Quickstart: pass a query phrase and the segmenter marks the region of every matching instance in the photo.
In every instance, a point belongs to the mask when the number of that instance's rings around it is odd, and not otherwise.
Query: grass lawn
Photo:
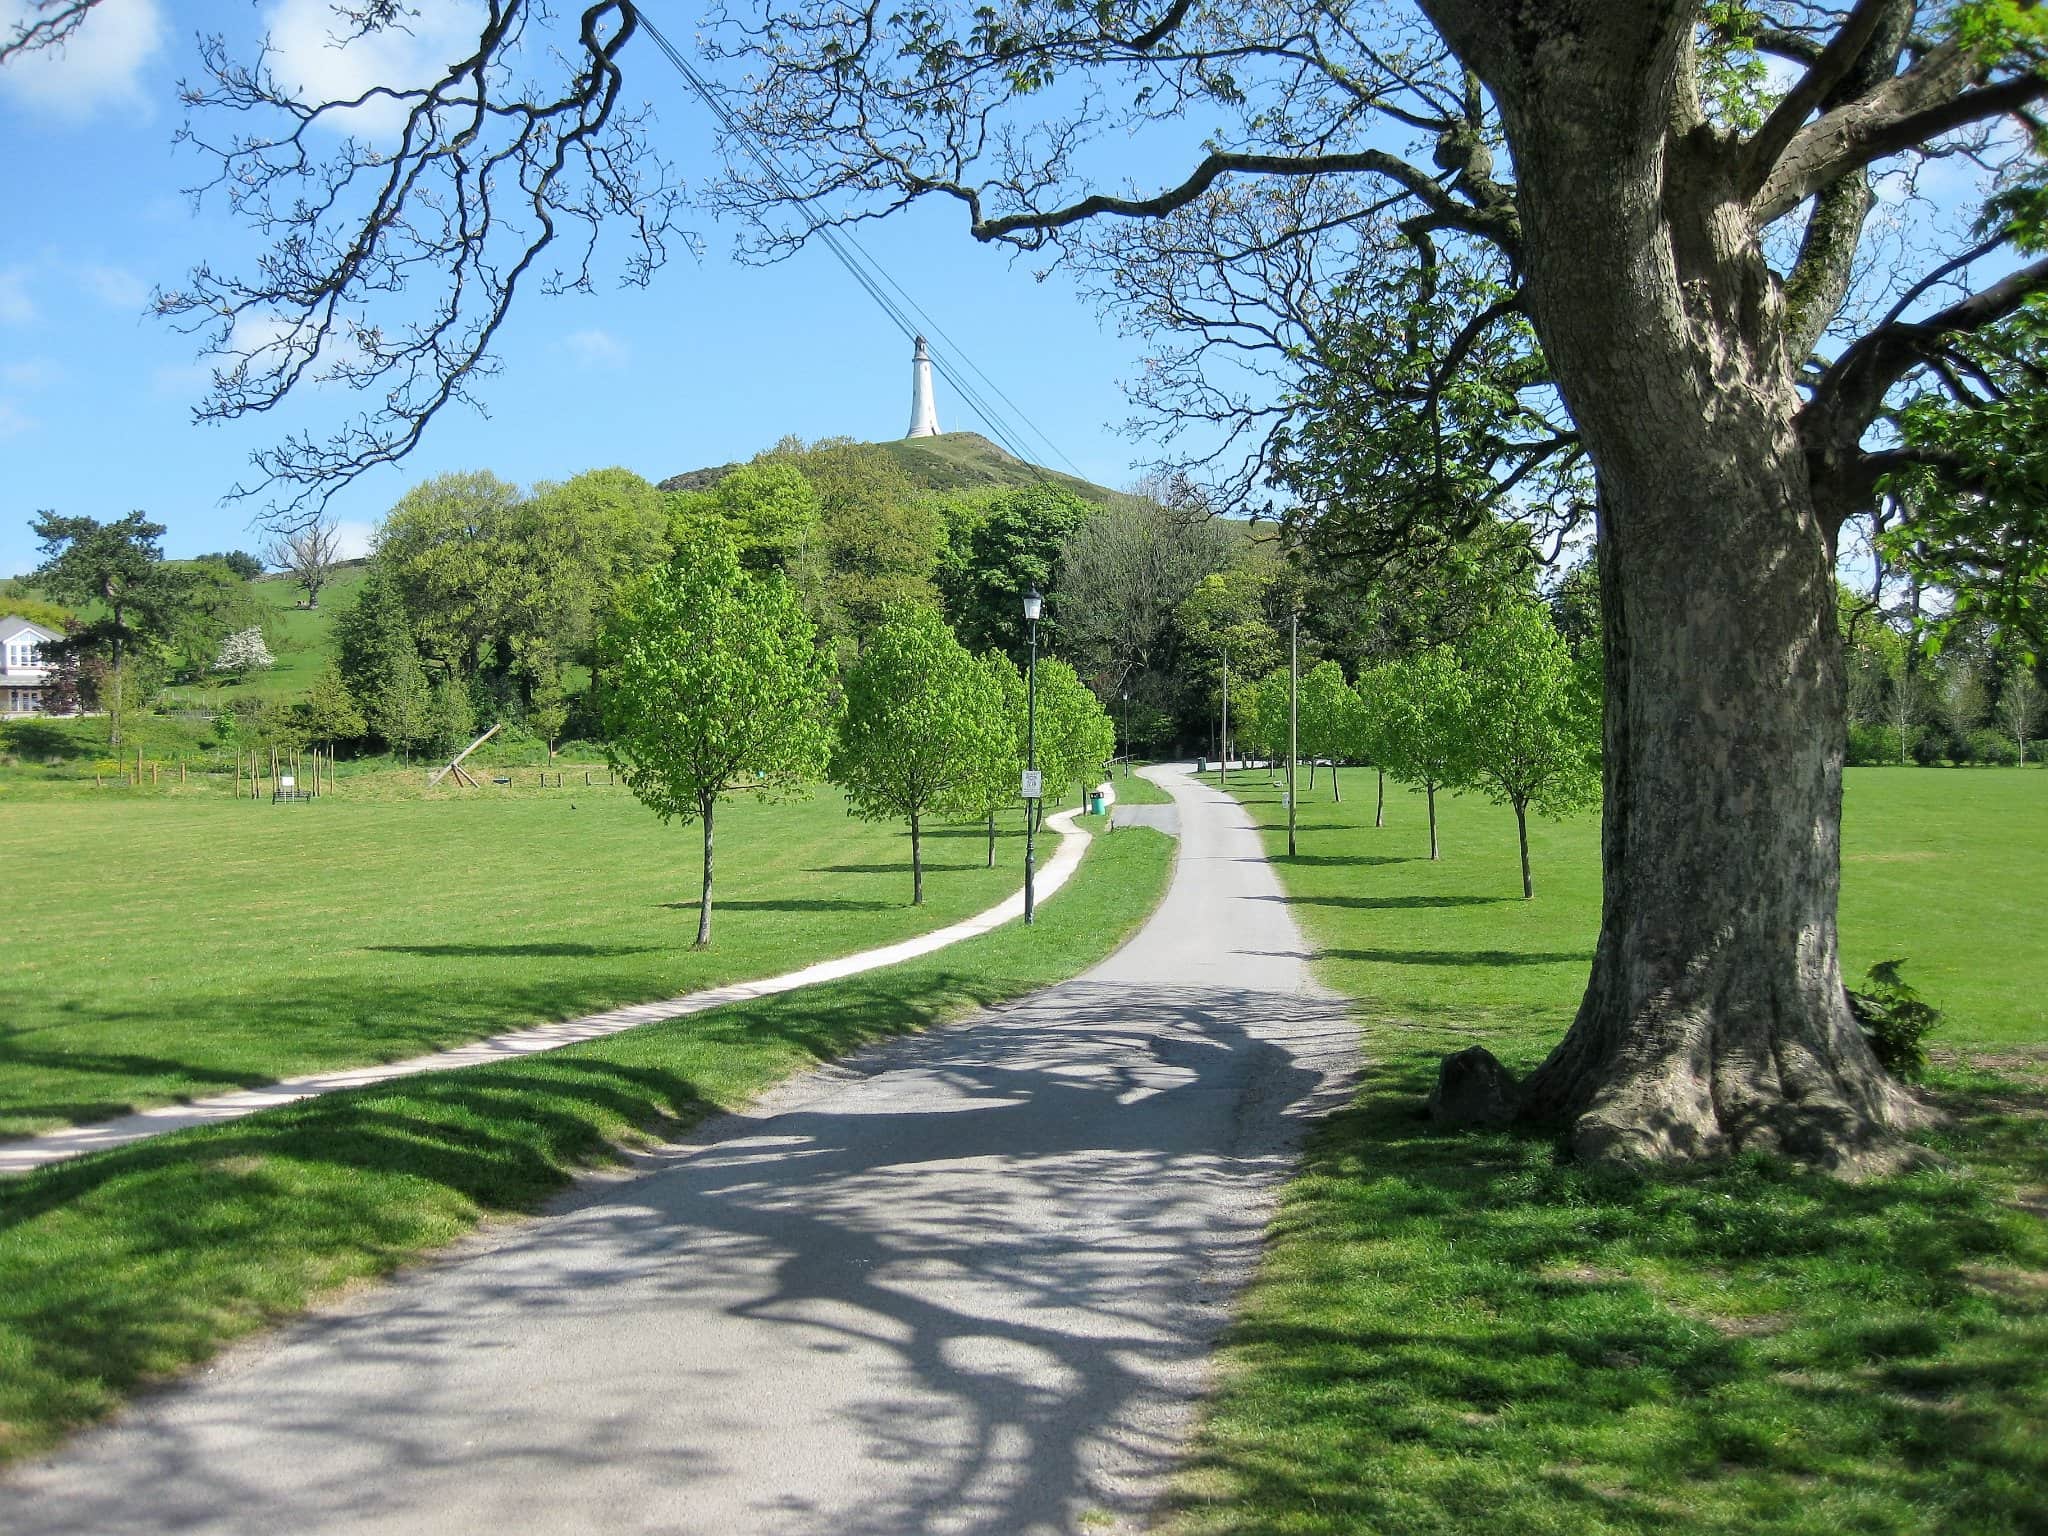
[[[1277,1222],[1268,1259],[1225,1355],[1223,1382],[1171,1530],[1192,1533],[1773,1533],[2042,1532],[2048,1528],[2048,1061],[2039,917],[2048,896],[2048,774],[2008,770],[1851,770],[1845,816],[1844,946],[1854,969],[1893,955],[1951,1019],[1928,1092],[1956,1116],[1932,1141],[1956,1166],[1851,1188],[1753,1159],[1705,1171],[1647,1177],[1570,1165],[1540,1136],[1438,1134],[1417,1116],[1441,1054],[1482,1041],[1518,1071],[1532,1067],[1570,1019],[1597,922],[1596,828],[1591,820],[1532,826],[1537,900],[1520,901],[1511,817],[1469,797],[1442,804],[1445,862],[1428,864],[1420,798],[1389,788],[1387,827],[1373,828],[1370,774],[1346,774],[1341,809],[1319,792],[1301,808],[1302,857],[1276,861],[1325,979],[1357,999],[1370,1066],[1358,1103],[1319,1134]],[[1240,775],[1240,793],[1284,847],[1283,816],[1262,774]]]
[[[1043,906],[1034,928],[1015,923],[923,959],[818,988],[660,1023],[553,1053],[345,1093],[121,1149],[0,1183],[0,1461],[32,1452],[109,1411],[134,1387],[202,1361],[231,1339],[295,1313],[327,1289],[388,1271],[499,1214],[527,1212],[642,1130],[672,1135],[717,1108],[737,1107],[778,1078],[882,1036],[926,1027],[1075,974],[1116,948],[1157,904],[1172,864],[1172,841],[1143,828],[1096,839],[1074,880]]]
[[[108,1117],[129,1109],[330,1067],[396,1059],[498,1031],[785,970],[929,930],[993,904],[1021,883],[1022,835],[1004,835],[991,871],[978,827],[927,831],[927,905],[911,907],[907,834],[847,818],[837,792],[770,807],[742,800],[720,809],[713,947],[693,952],[700,838],[697,827],[666,826],[601,775],[596,789],[454,792],[434,798],[356,799],[353,785],[310,806],[275,806],[208,793],[118,793],[34,802],[0,798],[0,844],[19,905],[0,967],[0,1137]]]

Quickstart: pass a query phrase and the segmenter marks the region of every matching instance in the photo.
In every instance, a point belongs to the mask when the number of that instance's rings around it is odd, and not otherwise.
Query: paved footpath
[[[1341,1101],[1355,1064],[1356,1037],[1340,1003],[1307,979],[1303,943],[1243,810],[1181,772],[1155,770],[1180,811],[1181,859],[1163,907],[1130,945],[1084,977],[953,1027],[895,1041],[803,1078],[619,1175],[588,1181],[539,1220],[501,1227],[343,1305],[229,1352],[212,1368],[0,1482],[0,1529],[17,1536],[64,1532],[654,1532],[693,1536],[993,1536],[1135,1529],[1182,1445],[1215,1338],[1257,1253],[1260,1234],[1307,1122]]]

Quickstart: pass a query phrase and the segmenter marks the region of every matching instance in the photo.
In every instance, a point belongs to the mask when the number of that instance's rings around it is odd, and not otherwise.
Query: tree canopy
[[[700,821],[703,841],[697,945],[711,942],[715,812],[719,801],[740,788],[762,795],[802,786],[823,768],[831,739],[831,666],[794,591],[779,573],[748,574],[729,543],[711,534],[690,542],[633,586],[602,624],[597,649],[607,680],[602,698],[607,753],[634,794],[663,820]]]

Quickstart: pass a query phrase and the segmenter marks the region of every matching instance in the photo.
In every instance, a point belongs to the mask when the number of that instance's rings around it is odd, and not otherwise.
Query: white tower
[[[911,422],[906,438],[940,435],[932,391],[932,370],[925,339],[919,335],[915,340],[913,364],[913,405]]]

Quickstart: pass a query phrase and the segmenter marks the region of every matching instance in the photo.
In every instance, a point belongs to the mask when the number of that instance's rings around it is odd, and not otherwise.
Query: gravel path
[[[250,1345],[0,1484],[0,1528],[10,1532],[664,1532],[709,1536],[1089,1532],[1136,1529],[1182,1447],[1216,1335],[1230,1312],[1306,1123],[1342,1100],[1355,1064],[1356,1036],[1340,1003],[1308,981],[1302,942],[1243,810],[1181,772],[1155,770],[1181,812],[1181,860],[1164,905],[1131,945],[1084,977],[961,1025],[895,1041],[803,1078],[619,1175],[587,1182],[542,1219],[501,1228],[344,1305]]]

